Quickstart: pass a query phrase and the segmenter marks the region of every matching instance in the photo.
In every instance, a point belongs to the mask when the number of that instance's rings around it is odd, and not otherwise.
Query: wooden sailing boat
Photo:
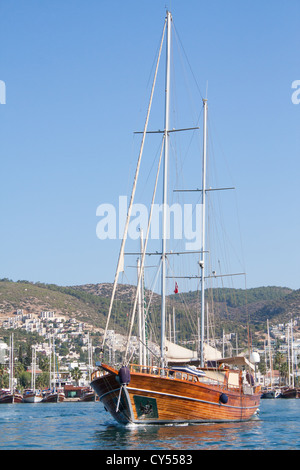
[[[138,364],[128,364],[129,339],[126,346],[125,360],[121,368],[103,363],[92,373],[91,385],[99,397],[105,408],[119,423],[139,423],[148,424],[226,422],[248,420],[254,416],[260,403],[260,388],[255,386],[251,379],[247,380],[243,368],[253,366],[246,358],[240,357],[235,361],[235,369],[228,365],[233,359],[224,359],[214,350],[216,366],[208,368],[204,336],[205,248],[204,244],[205,222],[206,178],[207,101],[203,98],[203,111],[204,115],[202,197],[203,210],[201,259],[199,263],[201,270],[201,331],[199,343],[199,355],[191,351],[180,351],[185,357],[186,366],[178,356],[178,348],[173,348],[173,368],[168,359],[171,343],[166,341],[166,272],[167,256],[175,253],[167,253],[166,240],[167,170],[168,166],[169,134],[176,130],[170,128],[169,120],[170,94],[171,19],[171,13],[167,12],[164,31],[167,30],[165,117],[164,142],[163,220],[162,225],[161,274],[161,322],[160,367],[143,362]],[[109,322],[118,279],[123,262],[124,248],[140,164],[149,117],[150,105],[149,105],[134,182],[119,257],[107,321]],[[149,223],[141,257],[136,296],[133,309],[134,314],[138,301],[139,291],[142,278],[149,231]],[[149,219],[150,222],[157,181],[156,179]],[[154,80],[150,101],[151,105],[155,80]],[[107,326],[103,341],[103,348],[106,338]],[[134,319],[133,315],[131,325],[130,336]],[[162,47],[162,39],[159,55]]]
[[[55,340],[53,335],[53,343],[51,346],[51,338],[49,338],[49,353],[50,351],[49,358],[50,358],[49,365],[49,389],[44,391],[43,392],[43,396],[42,403],[56,403],[64,401],[65,397],[63,389],[56,387],[56,381],[55,377],[56,373],[55,369],[56,363],[55,344]],[[51,360],[53,354],[53,371],[51,365]]]
[[[37,389],[36,388],[36,347],[32,345],[32,353],[31,374],[31,388],[29,389],[25,389],[23,393],[23,402],[26,403],[38,403],[42,401],[43,397],[41,390]]]
[[[291,320],[287,325],[288,348],[288,386],[281,388],[281,398],[299,398],[299,389],[295,387],[294,364],[294,349],[293,342],[294,344],[293,337],[293,321]]]
[[[83,402],[92,401],[96,401],[96,395],[94,390],[90,387],[88,387],[88,388],[84,390],[81,397],[80,396],[80,401],[85,401]],[[93,350],[89,335],[88,336],[88,348],[87,346],[88,354],[88,369],[89,383],[91,379],[92,366],[93,362]]]
[[[10,373],[9,380],[9,388],[8,390],[4,389],[0,391],[0,404],[7,403],[21,403],[23,399],[22,394],[21,394],[15,390],[14,383],[14,341],[13,334],[11,334],[10,341],[10,345],[9,349],[10,353],[9,358],[9,370],[10,368],[9,375]]]
[[[269,354],[270,376],[270,385],[267,387],[263,387],[262,391],[262,395],[261,398],[264,399],[273,399],[281,397],[281,393],[279,388],[278,387],[274,387],[273,382],[273,365],[272,352],[270,336],[270,333],[269,322],[267,318],[267,325],[268,347]]]

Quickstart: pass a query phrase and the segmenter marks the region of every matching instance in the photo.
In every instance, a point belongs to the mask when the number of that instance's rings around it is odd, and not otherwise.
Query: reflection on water
[[[268,449],[300,449],[300,399],[288,400],[265,400],[261,403],[259,419],[243,423],[159,426],[138,425],[125,427],[117,424],[105,410],[99,402],[46,404],[31,404],[1,405],[0,422],[0,449],[77,449],[170,451],[177,452],[181,450],[189,451],[193,450]]]
[[[156,425],[150,426],[140,425],[124,427],[118,425],[104,413],[101,425],[94,429],[93,440],[94,448],[114,449],[149,450],[168,450],[172,451],[183,450],[200,450],[204,449],[221,450],[240,449],[251,450],[256,449],[261,450],[278,449],[300,449],[300,399],[282,400],[264,400],[261,404],[259,418],[246,422],[187,425],[160,426]]]
[[[230,449],[239,448],[249,449],[257,447],[257,440],[261,438],[261,420],[254,420],[249,422],[239,423],[224,423],[208,424],[186,425],[155,425],[151,426],[139,425],[126,426],[116,425],[111,425],[96,433],[95,439],[103,447],[107,449],[129,449],[136,450],[141,449],[172,450],[213,449],[217,450],[226,448]]]

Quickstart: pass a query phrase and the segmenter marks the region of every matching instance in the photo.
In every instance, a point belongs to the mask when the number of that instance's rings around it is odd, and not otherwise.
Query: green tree
[[[284,364],[285,360],[283,354],[278,351],[277,351],[275,355],[274,362],[274,368],[278,370],[280,370],[282,365]]]
[[[8,388],[9,384],[9,377],[7,372],[3,364],[1,364],[0,367],[0,388]]]
[[[288,364],[289,363],[285,362],[283,363],[282,363],[279,370],[280,374],[281,377],[284,378],[285,382],[287,382],[288,376]]]
[[[21,362],[18,361],[14,363],[14,375],[16,378],[20,378],[18,377],[25,371],[25,367],[24,366]]]
[[[78,368],[80,367],[76,367],[72,369],[71,374],[72,377],[76,382],[78,386],[78,383],[81,377],[82,377],[82,373],[80,369]]]
[[[36,387],[41,389],[48,388],[49,386],[49,372],[44,371],[44,372],[37,376],[36,381]]]
[[[266,369],[267,371],[266,365],[264,361],[262,361],[258,364],[258,368],[262,375],[265,375],[266,373]]]
[[[40,356],[39,359],[39,367],[42,371],[49,372],[50,363],[49,358],[48,356]]]
[[[64,356],[68,355],[69,351],[69,349],[66,343],[64,343],[66,342],[62,343],[59,349],[59,354],[60,356]]]
[[[31,373],[26,371],[24,371],[20,373],[18,377],[18,381],[21,389],[28,388],[30,387],[31,383]]]

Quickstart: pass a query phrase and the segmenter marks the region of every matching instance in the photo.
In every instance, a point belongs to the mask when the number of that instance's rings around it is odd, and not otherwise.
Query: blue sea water
[[[61,403],[15,404],[0,404],[0,450],[116,450],[129,450],[133,451],[144,450],[158,451],[211,450],[300,450],[300,399],[294,399],[261,400],[259,417],[254,420],[244,423],[188,425],[184,426],[145,426],[141,425],[125,427],[117,424],[104,409],[101,403],[65,402]]]

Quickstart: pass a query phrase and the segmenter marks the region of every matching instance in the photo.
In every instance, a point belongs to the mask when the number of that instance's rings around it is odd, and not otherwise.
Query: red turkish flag
[[[178,285],[176,281],[175,284],[175,288],[174,293],[177,294],[178,292]]]

